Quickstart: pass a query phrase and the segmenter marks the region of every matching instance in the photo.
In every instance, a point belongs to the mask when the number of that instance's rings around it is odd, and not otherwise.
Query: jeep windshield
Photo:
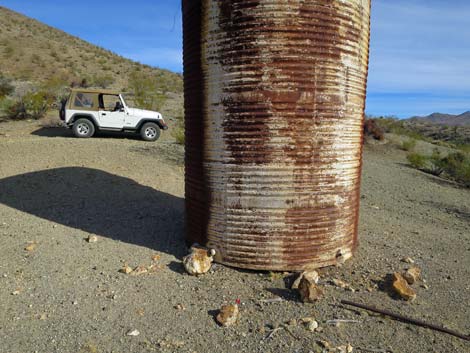
[[[142,108],[138,106],[140,105],[136,103],[136,99],[134,95],[129,93],[122,93],[121,96],[123,100],[125,105],[130,108]]]

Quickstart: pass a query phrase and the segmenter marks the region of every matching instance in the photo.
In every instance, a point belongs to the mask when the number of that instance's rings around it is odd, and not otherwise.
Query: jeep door
[[[122,129],[124,126],[126,115],[119,96],[117,95],[101,94],[99,100],[100,104],[99,117],[99,123],[101,128],[116,129]]]

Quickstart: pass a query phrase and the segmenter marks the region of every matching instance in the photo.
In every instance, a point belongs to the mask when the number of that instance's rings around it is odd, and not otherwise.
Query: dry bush
[[[417,153],[411,153],[407,155],[407,159],[411,166],[412,166],[417,169],[424,169],[427,163],[427,157],[421,154]]]
[[[384,133],[382,129],[378,126],[375,120],[376,119],[366,119],[364,125],[364,132],[366,136],[370,136],[377,140],[381,141],[384,140]]]
[[[185,131],[183,126],[180,122],[176,127],[172,129],[172,135],[175,139],[177,144],[184,145],[185,143]]]
[[[8,96],[14,92],[14,87],[11,83],[11,79],[4,77],[1,73],[0,76],[0,98],[4,98],[2,97]]]
[[[416,147],[417,141],[413,139],[408,139],[410,140],[404,141],[402,142],[401,147],[404,151],[412,151]]]
[[[415,168],[436,176],[442,176],[446,178],[451,179],[468,187],[470,187],[470,156],[468,153],[460,152],[454,152],[444,157],[436,148],[430,157],[416,153],[410,153],[407,157],[409,164]]]

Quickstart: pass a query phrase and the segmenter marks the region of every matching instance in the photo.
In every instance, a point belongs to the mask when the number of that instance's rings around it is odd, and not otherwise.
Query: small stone
[[[310,281],[315,283],[316,284],[318,283],[319,279],[319,275],[317,271],[311,270],[313,271],[305,271],[300,274],[294,282],[291,287],[291,289],[298,289],[300,282],[301,281],[303,277],[307,277]]]
[[[85,240],[89,243],[96,243],[98,241],[98,237],[95,235],[89,235],[87,239]]]
[[[174,306],[174,308],[178,310],[183,311],[186,309],[184,305],[180,303]]]
[[[156,262],[160,260],[161,256],[160,254],[153,254],[151,258],[153,262]]]
[[[138,330],[134,329],[135,330],[131,330],[126,333],[127,336],[136,336],[140,335],[140,332]]]
[[[421,286],[422,288],[427,290],[428,288],[429,290],[429,286],[426,284],[422,284]]]
[[[319,325],[317,321],[315,320],[311,320],[313,321],[308,322],[306,325],[307,330],[311,332],[313,332],[318,329]]]
[[[37,243],[33,242],[29,243],[24,249],[25,250],[29,252],[30,252],[34,251],[37,246]]]
[[[130,274],[133,270],[130,266],[126,265],[125,265],[118,271],[125,274]]]
[[[339,288],[340,288],[353,292],[355,292],[355,289],[349,284],[339,279],[334,279],[330,282],[334,285]]]
[[[15,296],[20,294],[20,290],[16,290],[12,292],[12,296],[13,294]]]
[[[220,310],[216,318],[217,322],[221,325],[225,327],[231,326],[231,325],[235,324],[238,319],[239,315],[239,309],[237,304],[233,304],[235,305],[223,305]]]
[[[410,257],[406,257],[401,260],[401,261],[409,264],[413,264],[416,262]]]
[[[78,302],[77,301],[73,301],[72,304],[73,305],[78,305]]]
[[[292,319],[288,321],[287,324],[289,326],[295,326],[297,325],[297,321],[296,319]]]
[[[336,351],[340,353],[352,353],[353,351],[353,347],[350,344],[346,345],[340,346],[336,348]]]
[[[416,297],[416,293],[408,284],[408,283],[403,277],[400,273],[396,272],[393,275],[393,287],[395,291],[399,296],[408,301],[412,301],[417,298]]]
[[[410,268],[404,272],[403,276],[408,283],[408,284],[412,285],[413,284],[419,280],[421,275],[421,269],[417,267],[414,267]]]
[[[345,282],[339,279],[334,279],[330,282],[337,287],[343,288],[344,289],[348,287],[349,285]]]
[[[323,297],[324,293],[323,289],[318,286],[314,281],[306,276],[303,276],[299,284],[298,290],[300,295],[301,300],[305,303],[311,303],[315,302],[319,300]]]
[[[147,272],[150,273],[155,273],[161,269],[162,268],[161,265],[153,263],[152,265],[151,263],[151,265],[147,267]]]
[[[341,250],[339,250],[336,255],[336,266],[342,267],[341,266],[346,262],[347,259],[351,257],[351,253],[346,253]]]
[[[183,264],[188,274],[196,276],[207,273],[211,268],[213,260],[213,256],[215,255],[215,250],[212,249],[210,250],[193,245],[190,250],[190,254],[183,258]]]
[[[331,344],[327,341],[323,340],[317,341],[317,343],[323,348],[329,350],[331,348]]]
[[[142,275],[148,273],[148,269],[144,266],[140,265],[133,269],[131,273],[130,274],[134,276]]]

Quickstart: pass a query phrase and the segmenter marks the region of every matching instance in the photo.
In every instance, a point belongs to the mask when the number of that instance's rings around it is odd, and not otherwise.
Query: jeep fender
[[[139,131],[144,124],[149,122],[157,124],[161,130],[167,130],[168,128],[169,127],[160,120],[146,119],[142,119],[138,124],[136,128],[137,131]]]
[[[70,119],[70,125],[72,125],[76,122],[75,121],[81,118],[87,119],[91,121],[95,126],[96,129],[100,128],[99,127],[99,125],[95,118],[92,114],[80,113],[75,113]]]

